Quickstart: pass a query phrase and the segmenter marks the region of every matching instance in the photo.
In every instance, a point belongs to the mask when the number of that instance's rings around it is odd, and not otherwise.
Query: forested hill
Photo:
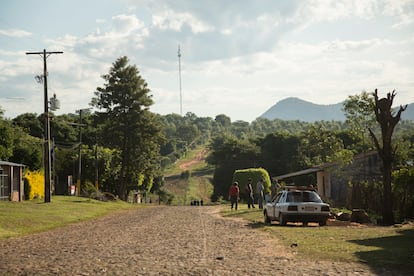
[[[343,109],[343,102],[329,105],[324,105],[316,104],[296,98],[290,97],[278,102],[260,116],[260,118],[264,118],[272,120],[276,119],[285,120],[297,120],[305,122],[328,121],[345,121],[345,115]],[[414,120],[414,103],[408,104],[407,110],[402,113],[402,120]]]

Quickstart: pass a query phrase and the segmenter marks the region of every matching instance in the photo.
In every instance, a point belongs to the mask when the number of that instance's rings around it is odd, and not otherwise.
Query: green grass
[[[365,263],[375,269],[390,269],[408,271],[406,270],[414,271],[414,225],[395,226],[385,227],[381,226],[351,225],[319,227],[311,224],[307,227],[304,227],[300,224],[294,224],[282,227],[275,222],[269,226],[263,224],[263,216],[261,210],[253,209],[248,210],[244,203],[240,205],[238,212],[231,211],[228,207],[221,212],[225,216],[229,216],[240,217],[251,222],[250,226],[261,229],[280,239],[287,246],[294,244],[298,245],[294,250],[301,256],[312,258],[321,258],[333,261],[358,262]]]
[[[211,196],[213,192],[213,186],[211,183],[214,171],[214,166],[210,166],[203,160],[198,160],[194,162],[198,155],[205,150],[205,147],[198,147],[197,149],[191,150],[183,157],[165,171],[163,175],[167,175],[164,187],[165,190],[174,195],[172,202],[173,205],[190,205],[191,200],[198,200],[203,199],[204,204],[209,204]],[[180,177],[181,173],[186,170],[190,172],[190,177],[186,179]],[[179,167],[184,164],[188,164],[187,169],[183,170]]]
[[[195,159],[197,155],[198,154],[202,151],[205,150],[205,146],[200,146],[195,149],[191,150],[190,150],[182,157],[169,167],[165,169],[164,174],[167,175],[176,175],[181,173],[182,171],[180,168],[181,165],[191,161]],[[203,168],[207,165],[205,161],[203,159],[203,161],[199,163],[192,166],[190,170],[194,170],[196,169]]]
[[[106,202],[98,201],[91,199],[78,197],[60,196],[53,196],[50,203],[45,203],[39,200],[18,202],[0,201],[0,239],[19,236],[43,231],[59,227],[72,223],[95,218],[119,210],[123,210],[131,208],[137,208],[136,205],[128,204],[122,201]]]

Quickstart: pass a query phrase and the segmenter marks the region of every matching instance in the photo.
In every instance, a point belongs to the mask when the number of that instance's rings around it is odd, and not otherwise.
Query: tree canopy
[[[146,176],[146,183],[152,185],[151,180],[159,173],[154,165],[159,163],[159,148],[162,141],[161,128],[159,117],[149,111],[149,106],[153,104],[148,85],[140,75],[136,65],[128,65],[128,58],[124,56],[116,60],[108,73],[102,76],[105,82],[103,87],[98,87],[92,100],[91,105],[98,109],[95,120],[100,130],[101,141],[103,145],[117,150],[118,154],[117,158],[120,164],[119,175],[116,176],[116,188],[120,197],[125,200],[129,189],[136,188],[144,182],[142,175]]]

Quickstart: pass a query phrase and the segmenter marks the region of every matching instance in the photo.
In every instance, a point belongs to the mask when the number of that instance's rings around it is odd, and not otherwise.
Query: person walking
[[[229,193],[229,199],[231,203],[231,209],[232,211],[234,206],[236,211],[238,208],[239,193],[239,189],[238,182],[234,182],[233,185],[230,186]]]
[[[264,195],[264,179],[262,178],[257,182],[256,187],[257,198],[259,209],[263,209]]]
[[[252,184],[252,180],[250,177],[246,186],[247,198],[248,209],[250,209],[250,207],[255,208],[254,204],[253,189]]]

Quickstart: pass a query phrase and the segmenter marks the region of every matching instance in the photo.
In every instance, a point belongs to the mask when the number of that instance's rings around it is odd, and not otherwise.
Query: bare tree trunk
[[[383,162],[383,208],[382,213],[383,219],[383,223],[391,225],[394,221],[392,195],[392,164],[394,156],[394,150],[392,146],[392,137],[395,126],[399,122],[401,114],[408,106],[402,107],[401,105],[397,114],[393,116],[392,108],[393,100],[395,96],[395,91],[387,94],[387,98],[378,99],[377,88],[374,93],[375,101],[375,113],[377,122],[380,124],[382,137],[382,146],[371,129],[369,131],[373,139],[379,154]]]

